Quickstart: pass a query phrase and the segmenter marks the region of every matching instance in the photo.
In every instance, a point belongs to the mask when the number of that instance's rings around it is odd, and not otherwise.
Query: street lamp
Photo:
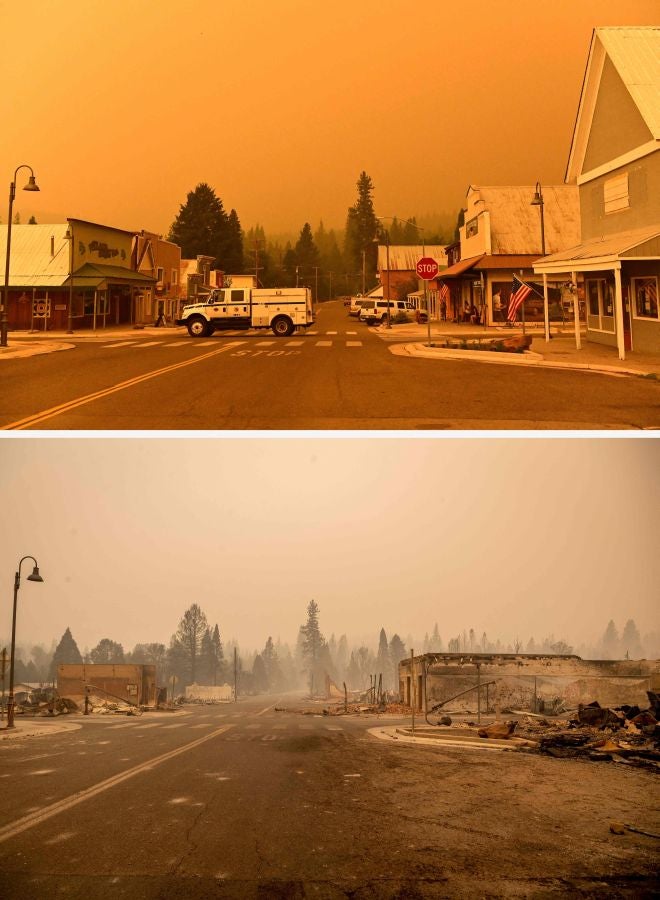
[[[7,238],[3,300],[2,313],[0,320],[0,346],[7,347],[8,317],[7,318],[8,305],[8,301],[11,239],[13,204],[15,198],[16,188],[16,179],[18,171],[23,168],[29,169],[31,173],[28,183],[22,189],[26,191],[39,191],[40,189],[36,183],[34,172],[30,166],[23,164],[16,168],[12,182],[10,183],[9,202],[9,209],[7,225]]]
[[[541,247],[542,256],[546,256],[544,217],[544,203],[541,185],[537,180],[535,187],[535,193],[530,205],[540,207]],[[544,287],[544,323],[545,339],[547,343],[550,339],[549,322],[548,297],[547,282],[547,274],[544,273],[543,277]]]
[[[7,715],[7,728],[14,728],[14,678],[15,644],[16,620],[18,592],[20,585],[20,575],[22,562],[30,558],[34,564],[32,575],[27,576],[27,580],[35,582],[43,582],[43,578],[41,577],[36,559],[31,556],[25,556],[20,560],[14,582],[13,611],[11,643],[10,660],[10,676]]]
[[[390,297],[390,256],[389,252],[390,248],[390,241],[389,230],[384,230],[384,236],[386,247],[386,258],[387,280],[387,289],[386,293],[387,307],[387,328],[391,329]],[[374,238],[375,243],[379,243],[379,238],[378,237]]]
[[[401,222],[412,226],[422,233],[422,255],[424,258],[426,254],[425,243],[425,228],[419,225],[415,222],[411,220],[400,220],[392,216],[375,216],[379,220],[388,220]],[[427,284],[425,280],[424,285],[424,296],[426,309],[428,329],[428,342],[430,347],[431,332],[430,334],[430,314],[429,305],[427,297]],[[388,246],[387,244],[388,258],[387,262],[388,270],[388,327],[392,327],[389,323],[389,232],[388,235]]]

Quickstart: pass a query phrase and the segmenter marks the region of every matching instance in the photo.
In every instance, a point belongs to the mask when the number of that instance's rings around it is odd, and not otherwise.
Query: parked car
[[[380,324],[387,321],[388,317],[388,301],[385,299],[379,299],[373,300],[365,299],[362,304],[359,315],[361,321],[365,321],[368,324]],[[405,313],[409,310],[405,300],[389,300],[389,315],[391,320],[399,313]]]
[[[359,296],[349,297],[349,315],[359,317],[361,307],[364,302],[366,298]]]

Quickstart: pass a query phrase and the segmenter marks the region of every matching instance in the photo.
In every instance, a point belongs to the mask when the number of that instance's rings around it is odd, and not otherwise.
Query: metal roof
[[[660,139],[660,26],[622,26],[618,27],[597,27],[594,34],[602,44],[655,139]]]
[[[415,272],[417,261],[424,256],[432,258],[437,262],[440,269],[447,266],[447,258],[444,245],[426,245],[389,245],[389,271],[404,271]],[[388,255],[387,246],[379,243],[378,250],[378,270],[387,270],[387,261]]]
[[[653,226],[622,232],[583,242],[558,253],[546,256],[534,263],[534,271],[539,272],[546,270],[557,270],[563,265],[563,271],[570,271],[571,264],[579,267],[579,263],[587,263],[601,260],[612,262],[617,260],[625,253],[659,235],[660,229],[657,224]]]
[[[12,240],[10,258],[10,285],[15,287],[30,286],[56,287],[62,285],[69,276],[70,257],[69,242],[65,237],[68,224],[53,224],[12,225]],[[0,226],[0,269],[4,274],[6,256],[7,224]],[[54,250],[51,254],[51,244]]]
[[[486,210],[490,215],[491,253],[521,255],[541,253],[540,217],[539,207],[530,205],[535,193],[535,186],[523,185],[501,186],[480,186],[470,185],[467,196],[466,221]],[[542,185],[546,253],[557,252],[580,241],[580,217],[578,188],[573,185]]]

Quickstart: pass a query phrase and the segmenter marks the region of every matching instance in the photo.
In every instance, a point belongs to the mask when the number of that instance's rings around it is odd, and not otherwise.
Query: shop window
[[[171,271],[171,284],[174,286],[178,285],[179,277],[179,273],[177,269],[173,268]]]
[[[655,275],[651,277],[637,278],[632,278],[633,313],[635,318],[640,318],[657,320],[660,318],[659,314],[658,295],[658,279]]]
[[[587,301],[590,320],[590,329],[614,333],[614,286],[605,279],[587,279],[586,284]]]

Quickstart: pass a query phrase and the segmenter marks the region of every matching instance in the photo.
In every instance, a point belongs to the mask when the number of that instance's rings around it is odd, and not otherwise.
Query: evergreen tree
[[[304,660],[309,679],[311,694],[317,693],[322,689],[326,672],[327,659],[322,659],[322,651],[325,645],[325,641],[319,627],[318,617],[319,609],[318,604],[312,599],[307,607],[307,622],[302,628],[303,637],[302,650]]]
[[[299,269],[301,281],[311,284],[314,279],[314,267],[319,267],[319,252],[314,240],[309,223],[305,223],[299,237],[294,249],[295,258],[295,262]]]
[[[125,662],[124,653],[122,645],[107,638],[103,638],[90,652],[90,662],[94,664],[105,664],[114,663],[121,664]]]
[[[220,260],[222,269],[229,274],[239,274],[244,273],[243,235],[239,219],[235,209],[232,209],[227,218],[226,224],[224,245],[221,245],[220,252]]]
[[[215,261],[214,265],[224,271],[229,272],[228,263],[238,263],[242,270],[242,241],[238,219],[233,210],[234,216],[231,221],[224,209],[222,202],[208,184],[200,183],[187,197],[170,229],[168,239],[181,247],[182,259],[192,259],[201,254],[213,257]]]
[[[80,664],[83,662],[81,654],[69,628],[67,627],[54,652],[50,669],[50,675],[51,679],[56,678],[58,665],[63,664]]]
[[[626,659],[637,659],[641,658],[643,654],[639,631],[633,619],[629,619],[625,624],[622,635],[621,642],[621,649]]]
[[[28,224],[38,224],[35,216],[33,214],[28,221]]]
[[[312,598],[307,607],[307,621],[303,628],[303,654],[305,658],[313,663],[319,659],[321,649],[324,645],[325,641],[319,627],[318,614],[319,616],[319,608],[317,603]]]
[[[342,634],[338,642],[335,657],[335,667],[337,671],[338,677],[342,682],[346,679],[346,670],[349,660],[349,656],[347,636]]]
[[[394,634],[390,641],[389,648],[391,663],[395,672],[398,673],[398,667],[400,662],[407,657],[406,649],[402,640],[398,634]]]
[[[266,692],[269,687],[269,682],[266,667],[263,658],[260,654],[257,654],[255,658],[252,670],[253,688],[258,693]]]
[[[362,271],[362,252],[366,253],[365,259],[367,280],[367,288],[376,282],[375,276],[377,263],[377,245],[375,241],[379,232],[379,223],[374,211],[372,195],[374,188],[371,178],[363,171],[360,175],[357,183],[358,197],[355,204],[348,211],[345,235],[345,246],[346,266],[353,272]]]
[[[606,659],[616,659],[620,654],[620,641],[617,629],[613,620],[610,620],[608,624],[602,640],[603,651]]]
[[[186,610],[179,624],[174,640],[177,646],[177,650],[181,652],[191,684],[196,682],[198,664],[201,652],[202,641],[208,628],[207,618],[197,603],[194,603]]]
[[[350,655],[350,660],[347,669],[345,679],[350,690],[357,690],[362,688],[361,675],[360,668],[357,661],[356,656],[353,650]]]
[[[283,686],[283,680],[278,657],[272,638],[269,636],[266,642],[264,649],[261,654],[265,668],[268,684],[270,690],[281,690]]]
[[[379,643],[376,658],[376,676],[382,674],[383,686],[384,690],[391,690],[393,680],[389,646],[386,634],[385,629],[381,628],[379,636]]]
[[[431,636],[430,643],[430,652],[441,652],[442,648],[442,641],[440,636],[438,627],[438,623],[436,622]]]

